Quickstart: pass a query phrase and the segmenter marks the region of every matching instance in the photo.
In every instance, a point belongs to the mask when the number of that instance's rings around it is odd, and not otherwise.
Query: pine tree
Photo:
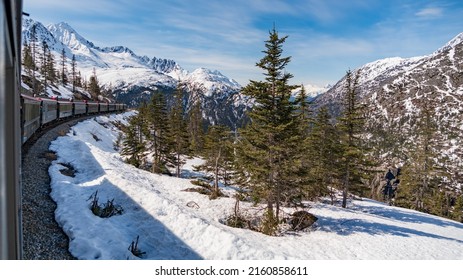
[[[35,64],[33,60],[32,53],[30,45],[25,42],[24,46],[23,47],[23,57],[22,62],[25,69],[29,74],[29,76],[32,76],[32,72],[35,67]]]
[[[409,150],[408,159],[403,169],[400,186],[398,190],[398,196],[396,202],[397,205],[410,208],[421,211],[429,211],[432,203],[429,199],[436,191],[439,196],[439,187],[440,182],[446,175],[437,164],[438,153],[436,149],[438,145],[438,128],[436,123],[433,119],[434,114],[427,102],[423,102],[423,106],[419,113],[417,122],[413,133],[415,139],[408,149]]]
[[[42,41],[42,61],[40,71],[43,76],[43,83],[45,92],[47,90],[48,80],[48,76],[49,72],[48,67],[49,67],[48,58],[47,53],[48,55],[48,46],[46,42],[44,41]]]
[[[342,207],[347,208],[347,197],[349,192],[356,192],[362,195],[365,187],[362,181],[368,174],[372,164],[368,161],[365,144],[362,138],[364,131],[364,125],[365,121],[364,117],[365,109],[360,102],[357,90],[358,86],[359,71],[355,75],[349,70],[346,74],[346,82],[344,95],[343,99],[344,103],[344,110],[339,120],[339,125],[342,153],[342,190],[343,196]]]
[[[326,106],[319,109],[319,110],[314,122],[309,138],[309,152],[308,156],[311,160],[310,173],[310,178],[311,178],[308,198],[314,198],[330,194],[332,205],[334,202],[334,188],[338,187],[338,183],[340,174],[340,161],[342,149],[340,145],[339,132],[336,127],[331,121],[331,117]]]
[[[444,217],[450,217],[451,215],[451,201],[450,194],[446,192],[444,188],[438,187],[438,188],[434,190],[433,194],[425,198],[425,204],[429,205],[429,213],[439,216]]]
[[[462,222],[463,224],[463,195],[461,194],[459,194],[455,202],[455,204],[452,213],[452,219],[457,220],[455,221]]]
[[[204,154],[205,163],[199,168],[207,172],[212,172],[214,179],[214,190],[211,195],[211,198],[215,198],[219,196],[220,193],[219,188],[219,179],[226,179],[227,170],[233,160],[233,148],[231,131],[227,127],[218,125],[220,126],[210,126],[205,139]]]
[[[39,85],[40,85],[36,77],[36,73],[38,63],[37,62],[37,47],[36,45],[37,43],[36,26],[37,25],[33,24],[31,30],[30,42],[31,48],[31,52],[33,65],[32,70],[32,84],[33,94],[34,96],[38,94],[41,90]]]
[[[291,74],[284,71],[291,57],[282,57],[282,46],[288,36],[280,38],[275,28],[269,34],[269,39],[265,43],[266,50],[262,52],[266,55],[255,65],[265,71],[265,81],[252,81],[243,89],[242,93],[255,99],[255,105],[249,115],[250,121],[246,127],[240,131],[240,140],[237,146],[238,165],[241,171],[242,181],[246,181],[256,200],[263,200],[267,203],[266,218],[263,228],[266,234],[273,234],[275,227],[279,221],[280,206],[283,200],[290,202],[294,199],[294,193],[298,193],[300,178],[301,164],[300,160],[302,143],[299,120],[297,116],[295,104],[290,100],[291,91],[295,87],[288,84]]]
[[[50,82],[50,84],[54,84],[57,83],[58,78],[57,77],[57,72],[55,66],[55,60],[53,55],[52,54],[50,49],[48,47],[46,57],[46,69],[48,78]]]
[[[298,95],[296,96],[295,103],[298,104],[298,111],[300,119],[301,127],[302,125],[301,130],[304,132],[305,136],[308,136],[310,132],[311,127],[313,120],[313,114],[310,103],[308,100],[308,96],[304,86],[302,85],[301,84],[301,89]]]
[[[65,65],[66,61],[66,57],[64,48],[63,47],[61,54],[61,67],[62,65],[61,74],[61,83],[64,85],[66,85],[68,81],[68,79],[66,73],[66,69]]]
[[[92,98],[96,100],[101,94],[101,90],[99,84],[96,74],[96,71],[94,67],[93,69],[93,75],[90,77],[88,86],[88,90],[92,97]]]
[[[76,86],[78,85],[77,80],[76,65],[76,61],[75,54],[72,55],[71,66],[72,84],[72,92],[75,93],[76,91]]]
[[[193,153],[197,155],[201,153],[203,149],[204,145],[204,136],[205,138],[204,131],[204,121],[202,116],[201,101],[198,95],[189,112],[188,117],[188,129],[190,137],[190,149]]]
[[[145,145],[143,137],[144,125],[143,115],[139,114],[130,118],[129,123],[125,130],[125,136],[122,145],[121,155],[129,157],[127,159],[128,163],[133,165],[138,168],[142,166],[143,162],[143,154],[145,151]]]
[[[22,54],[22,63],[27,74],[27,75],[28,76],[24,77],[24,82],[29,85],[32,90],[32,93],[35,94],[41,90],[41,89],[38,85],[40,84],[39,83],[35,74],[36,69],[36,65],[33,57],[32,48],[32,44],[27,44],[29,43],[25,42],[23,47]]]
[[[170,131],[169,130],[169,123],[167,103],[164,92],[155,92],[152,97],[151,102],[149,105],[149,128],[150,134],[149,138],[151,142],[151,150],[153,153],[153,161],[152,172],[157,173],[169,173],[165,165],[169,162],[170,154],[172,148],[172,144],[169,140]]]
[[[173,106],[170,112],[169,118],[170,130],[170,140],[172,144],[172,151],[174,155],[173,163],[176,168],[176,176],[180,178],[180,168],[185,162],[182,156],[189,153],[189,141],[188,137],[187,124],[184,118],[184,114],[183,93],[180,82],[174,95],[174,101]]]
[[[85,83],[86,84],[84,80],[83,82],[83,79],[80,71],[79,71],[76,76],[76,87],[80,87],[84,88],[84,84],[85,86],[86,87]]]

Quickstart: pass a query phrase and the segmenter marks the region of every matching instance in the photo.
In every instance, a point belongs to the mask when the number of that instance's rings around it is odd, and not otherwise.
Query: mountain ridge
[[[203,109],[206,118],[210,124],[224,124],[233,127],[243,118],[248,105],[247,102],[235,102],[246,98],[240,94],[241,85],[234,80],[227,77],[217,70],[211,70],[204,68],[199,68],[190,73],[181,67],[178,63],[171,59],[143,56],[138,55],[129,48],[124,46],[100,47],[86,39],[67,23],[63,22],[46,26],[39,22],[32,19],[26,19],[23,23],[22,33],[24,42],[30,43],[34,28],[36,35],[36,44],[46,43],[54,55],[56,61],[61,61],[61,53],[64,48],[66,59],[66,68],[70,69],[70,61],[73,55],[76,59],[78,71],[82,73],[83,78],[87,79],[95,73],[102,88],[112,92],[112,98],[122,101],[133,107],[139,106],[140,102],[147,101],[154,92],[159,91],[171,93],[179,86],[183,88],[186,98],[186,109],[190,108],[193,102],[200,101],[203,105]],[[218,114],[203,104],[214,104],[213,108],[221,108],[222,113]]]

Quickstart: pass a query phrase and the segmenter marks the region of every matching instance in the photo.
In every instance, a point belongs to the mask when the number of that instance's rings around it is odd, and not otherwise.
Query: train
[[[26,143],[38,130],[59,120],[63,120],[87,115],[107,113],[126,111],[127,106],[125,104],[117,103],[96,102],[88,101],[61,100],[53,98],[39,98],[30,96],[25,94],[21,94],[20,102],[21,104],[21,136],[22,144]]]
[[[22,231],[21,218],[22,214],[21,195],[21,142],[20,109],[21,63],[21,44],[22,0],[5,0],[0,3],[0,259],[22,259]]]
[[[120,104],[84,101],[61,100],[46,98],[38,98],[21,94],[21,32],[23,15],[28,16],[28,14],[23,12],[23,0],[3,0],[0,4],[0,260],[7,259],[11,260],[23,258],[22,218],[21,162],[23,145],[36,133],[45,126],[50,125],[57,121],[69,118],[74,118],[79,116],[121,111],[126,110],[126,105]]]

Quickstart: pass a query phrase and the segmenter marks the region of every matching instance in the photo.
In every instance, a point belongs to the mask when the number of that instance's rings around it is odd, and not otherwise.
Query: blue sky
[[[254,65],[263,56],[264,42],[268,37],[268,32],[275,26],[281,36],[289,36],[283,48],[285,56],[291,56],[292,60],[287,69],[295,77],[290,81],[294,84],[309,83],[322,86],[328,83],[334,83],[342,77],[348,69],[354,69],[374,60],[395,56],[408,57],[430,54],[463,31],[463,0],[431,1],[427,0],[236,0],[71,0],[24,0],[23,8],[32,18],[45,24],[67,22],[84,37],[101,47],[123,45],[128,47],[138,54],[173,59],[190,72],[199,67],[215,69],[245,85],[250,79],[263,80],[262,71]]]

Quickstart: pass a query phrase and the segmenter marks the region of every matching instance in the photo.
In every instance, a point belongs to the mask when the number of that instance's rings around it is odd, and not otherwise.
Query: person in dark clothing
[[[395,177],[391,171],[390,169],[389,169],[385,177],[385,179],[389,182],[394,179],[395,179]]]
[[[394,195],[394,191],[391,181],[395,179],[395,177],[391,171],[390,168],[385,176],[386,181],[387,179],[386,185],[383,190],[384,199],[386,200],[390,200]]]

